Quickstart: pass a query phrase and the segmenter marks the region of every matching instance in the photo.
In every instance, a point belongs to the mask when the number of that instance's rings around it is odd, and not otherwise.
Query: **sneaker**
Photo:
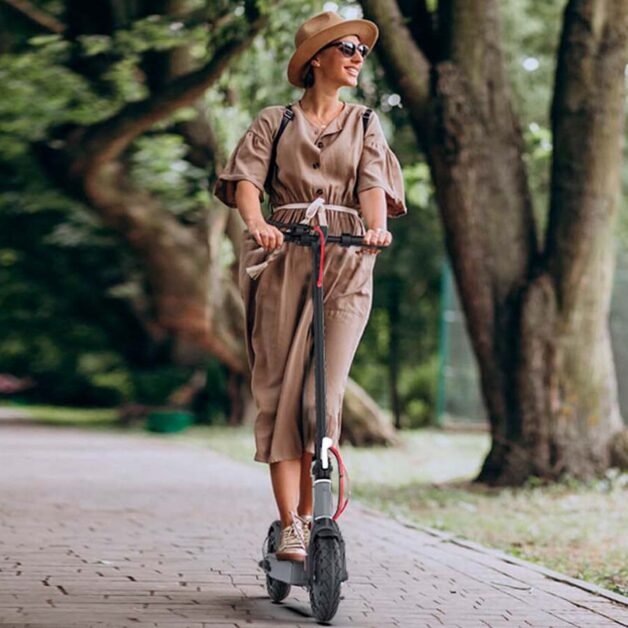
[[[283,529],[279,546],[276,552],[276,556],[277,560],[288,560],[302,562],[305,560],[306,554],[303,531],[301,521],[298,515],[293,514],[293,520],[291,524]]]
[[[308,549],[313,518],[312,515],[304,515],[302,516],[297,514],[297,517],[301,523],[302,530],[304,539],[304,545],[307,551]]]

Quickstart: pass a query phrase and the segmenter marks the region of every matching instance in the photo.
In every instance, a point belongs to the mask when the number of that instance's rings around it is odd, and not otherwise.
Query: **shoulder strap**
[[[368,108],[366,108],[364,112],[362,117],[363,123],[363,130],[364,134],[366,134],[367,126],[368,128],[369,121],[372,111],[372,109]]]
[[[285,107],[281,121],[273,140],[268,171],[264,186],[267,191],[269,190],[276,168],[276,159],[277,147],[279,140],[287,125],[294,117],[294,113],[292,110],[292,105],[290,104]]]

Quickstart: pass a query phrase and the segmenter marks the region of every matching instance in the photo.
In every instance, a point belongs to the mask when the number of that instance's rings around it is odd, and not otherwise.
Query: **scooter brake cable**
[[[319,273],[317,283],[317,287],[322,287],[323,277],[324,262],[325,252],[325,236],[320,226],[316,225],[313,228],[319,235],[321,243],[321,249],[319,269]]]

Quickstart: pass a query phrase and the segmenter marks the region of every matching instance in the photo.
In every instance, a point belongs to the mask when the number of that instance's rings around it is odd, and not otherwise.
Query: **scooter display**
[[[312,284],[315,375],[316,431],[314,458],[312,462],[313,496],[313,519],[307,556],[304,562],[277,560],[275,553],[279,545],[282,529],[280,520],[273,521],[264,542],[263,557],[259,564],[266,574],[266,589],[272,601],[279,602],[288,596],[292,585],[308,588],[313,615],[320,622],[329,622],[337,612],[340,600],[342,583],[348,579],[345,556],[345,545],[337,520],[348,504],[344,486],[347,475],[341,456],[326,433],[325,405],[326,397],[323,299],[323,270],[326,243],[332,243],[347,247],[352,246],[365,247],[363,237],[350,234],[328,235],[326,226],[312,226],[300,223],[277,225],[283,231],[285,242],[312,248],[313,278]],[[339,483],[337,506],[334,511],[332,488],[332,455],[338,463]],[[373,246],[367,245],[371,248],[386,248]]]

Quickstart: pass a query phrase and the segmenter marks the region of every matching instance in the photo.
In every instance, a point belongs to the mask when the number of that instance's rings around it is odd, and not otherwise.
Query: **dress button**
[[[319,148],[323,148],[324,144],[323,142],[318,142],[317,145]]]
[[[315,169],[318,169],[320,167],[320,163],[316,162],[311,166]]]
[[[317,189],[316,192],[317,195],[322,195],[323,193],[323,189]]]

